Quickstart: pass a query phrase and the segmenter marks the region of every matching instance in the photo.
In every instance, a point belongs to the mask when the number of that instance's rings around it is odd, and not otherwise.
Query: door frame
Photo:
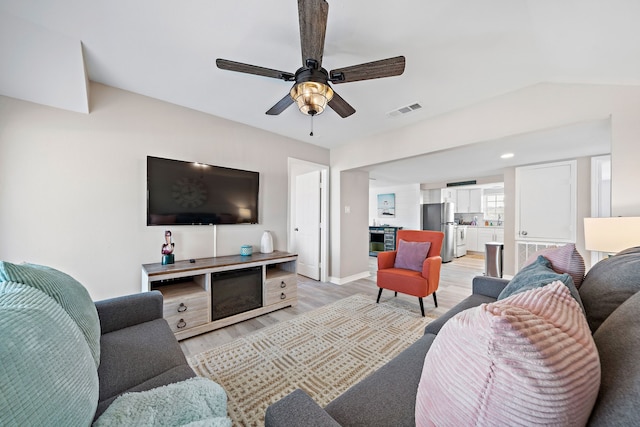
[[[320,281],[327,282],[329,277],[328,260],[329,226],[329,166],[290,157],[288,159],[288,204],[287,227],[287,243],[288,251],[291,252],[293,247],[295,208],[296,204],[295,195],[295,180],[296,176],[315,171],[320,171],[321,187],[320,191],[321,205],[320,222],[321,220],[319,260],[320,270]]]

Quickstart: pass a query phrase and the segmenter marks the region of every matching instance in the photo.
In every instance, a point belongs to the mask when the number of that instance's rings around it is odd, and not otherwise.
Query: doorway
[[[311,279],[326,282],[328,278],[328,239],[329,231],[328,222],[329,212],[328,208],[329,202],[328,166],[289,157],[288,163],[289,193],[288,240],[288,252],[298,253],[298,273]]]

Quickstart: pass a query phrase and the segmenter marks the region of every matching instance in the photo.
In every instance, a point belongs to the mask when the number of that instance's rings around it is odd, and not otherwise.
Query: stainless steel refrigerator
[[[422,204],[422,229],[440,231],[444,232],[444,238],[441,252],[442,262],[449,262],[454,258],[455,248],[455,225],[454,221],[455,205],[451,202],[440,203]]]

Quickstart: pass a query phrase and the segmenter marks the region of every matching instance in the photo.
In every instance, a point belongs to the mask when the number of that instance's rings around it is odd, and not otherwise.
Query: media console
[[[158,290],[163,294],[164,300],[163,314],[178,340],[191,337],[297,304],[297,254],[278,251],[266,254],[258,253],[248,256],[237,255],[197,259],[193,262],[187,261],[178,261],[174,264],[164,265],[157,263],[142,265],[142,291]]]

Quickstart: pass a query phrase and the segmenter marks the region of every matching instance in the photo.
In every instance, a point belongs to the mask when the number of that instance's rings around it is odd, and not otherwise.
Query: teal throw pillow
[[[58,302],[78,326],[82,332],[90,349],[97,369],[100,362],[100,323],[96,308],[87,290],[77,281],[68,275],[49,267],[30,264],[17,265],[4,261],[0,261],[0,281],[8,281],[26,284],[43,292]]]
[[[99,385],[97,371],[91,353],[82,333],[76,324],[56,301],[41,291],[21,283],[9,282],[0,282],[0,426],[89,426],[93,419],[98,402]]]
[[[552,269],[550,261],[540,254],[535,261],[520,270],[507,285],[498,296],[498,300],[504,299],[512,295],[532,289],[539,288],[558,280],[562,282],[569,290],[573,298],[577,300],[584,313],[584,308],[578,291],[573,282],[572,276],[566,273],[561,274],[557,273]]]

